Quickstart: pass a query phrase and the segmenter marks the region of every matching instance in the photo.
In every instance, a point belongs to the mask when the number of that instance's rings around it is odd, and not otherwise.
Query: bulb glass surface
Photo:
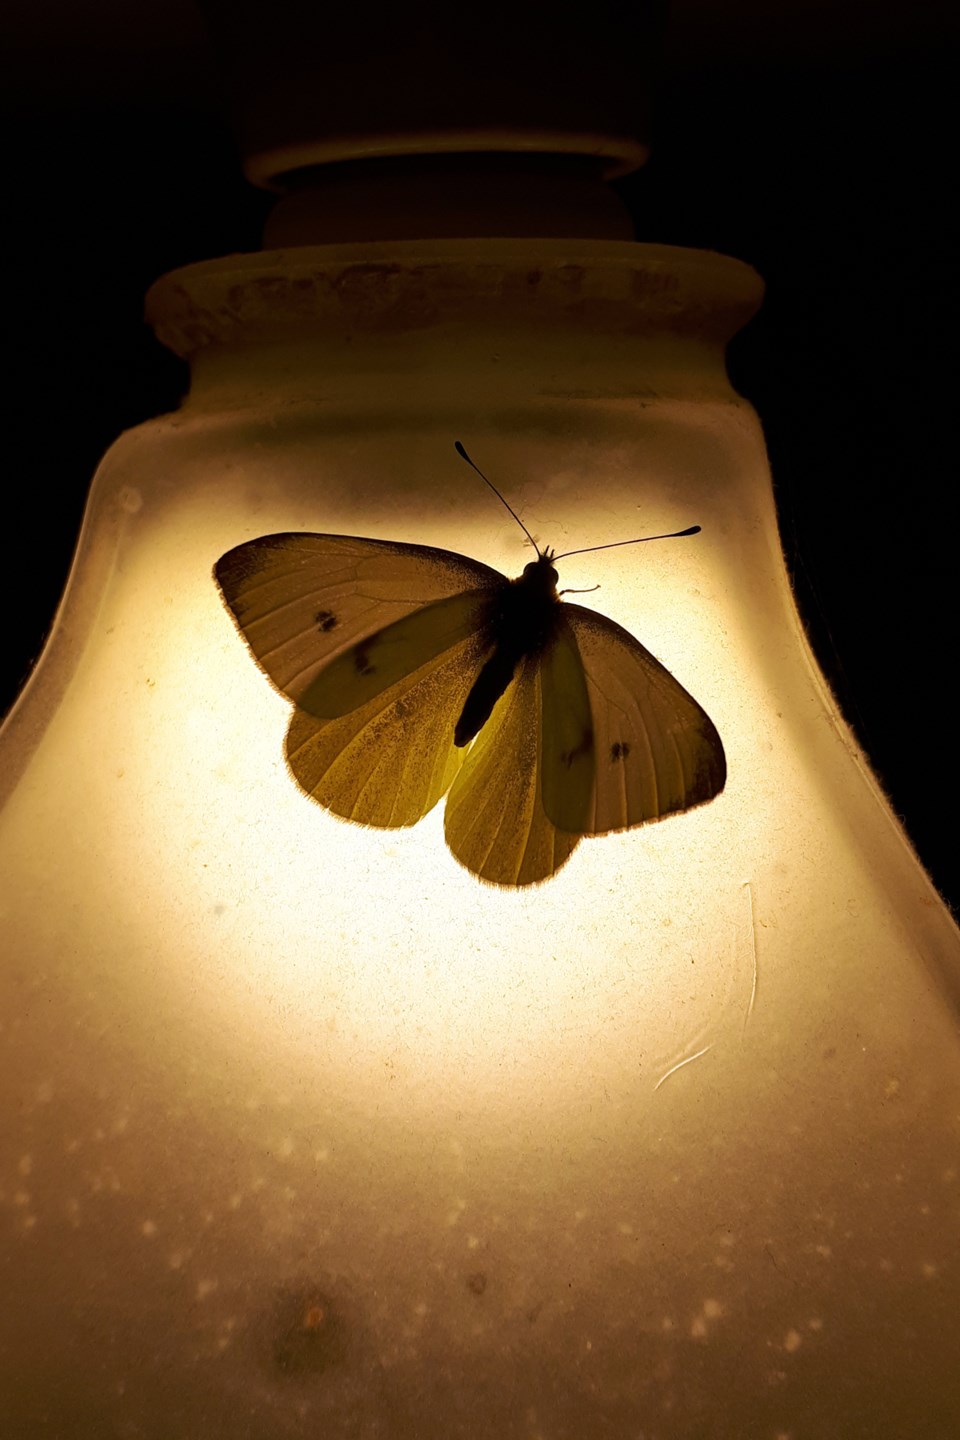
[[[263,311],[216,312],[205,292],[194,388],[182,411],[123,436],[100,467],[72,579],[48,654],[3,735],[15,779],[0,820],[7,1088],[17,1101],[4,1128],[6,1268],[19,1300],[17,1330],[3,1336],[21,1426],[93,1435],[938,1435],[952,1398],[959,1152],[956,933],[851,740],[804,642],[780,554],[762,436],[755,416],[728,388],[721,347],[755,282],[731,261],[624,245],[595,246],[572,277],[568,256],[543,266],[542,247],[453,246],[372,280],[370,257],[314,255],[312,294],[336,295],[340,326],[291,301],[279,323],[263,278],[271,263],[280,311],[296,288],[298,261],[258,256],[244,282]],[[560,551],[700,524],[700,536],[573,557],[560,563],[560,584],[634,634],[706,708],[724,739],[729,779],[710,805],[620,835],[584,839],[558,876],[526,890],[488,887],[458,865],[443,842],[442,804],[418,826],[391,832],[339,822],[297,790],[282,756],[290,710],[254,664],[210,575],[214,561],[247,538],[288,529],[370,536],[456,550],[517,575],[530,556],[521,531],[453,452],[461,438],[541,543]],[[547,275],[534,302],[525,283],[535,253]]]

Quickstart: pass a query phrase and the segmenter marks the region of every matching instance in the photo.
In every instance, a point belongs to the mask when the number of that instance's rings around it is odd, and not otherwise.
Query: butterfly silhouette
[[[446,794],[445,837],[454,857],[482,880],[507,887],[544,881],[560,869],[583,836],[623,830],[704,804],[723,790],[727,768],[721,739],[705,711],[634,637],[610,619],[560,598],[555,554],[541,549],[494,485],[473,466],[523,528],[538,555],[515,580],[465,555],[433,547],[350,536],[290,532],[263,536],[229,550],[214,566],[215,579],[245,641],[268,678],[296,706],[286,737],[286,760],[301,789],[333,813],[362,825],[390,828],[414,825]]]

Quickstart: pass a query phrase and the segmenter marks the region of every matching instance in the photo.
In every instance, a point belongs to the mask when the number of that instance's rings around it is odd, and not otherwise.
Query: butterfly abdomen
[[[522,659],[542,653],[554,634],[558,623],[560,602],[556,590],[557,574],[545,557],[525,566],[523,575],[502,588],[492,603],[486,625],[492,649],[480,670],[466,699],[454,733],[454,744],[461,748],[472,740],[489,718],[496,704],[511,682]]]
[[[476,735],[489,718],[496,703],[512,680],[520,657],[509,653],[505,647],[497,647],[483,665],[468,695],[454,730],[454,743],[459,749],[468,744]]]

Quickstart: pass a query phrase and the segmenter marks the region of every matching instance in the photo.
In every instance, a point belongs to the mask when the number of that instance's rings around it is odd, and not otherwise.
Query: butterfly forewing
[[[598,834],[627,828],[705,803],[723,790],[726,776],[725,756],[718,732],[701,706],[631,634],[609,619],[574,604],[564,604],[563,614],[573,633],[581,657],[591,712],[596,771],[592,804],[578,828],[584,833]],[[552,817],[559,824],[569,818],[563,805]],[[554,806],[551,790],[544,797],[548,811]]]
[[[542,797],[545,812],[560,830],[586,834],[593,815],[596,772],[596,755],[593,718],[584,666],[572,629],[566,622],[567,604],[558,605],[553,638],[541,657],[540,676],[541,687]]]
[[[482,591],[470,591],[428,604],[357,642],[330,661],[307,687],[299,697],[298,706],[316,716],[328,718],[344,715],[362,706],[470,636],[478,637],[481,649],[490,649],[489,611],[496,586]]]
[[[217,562],[214,573],[229,609],[256,659],[277,688],[297,703],[322,669],[353,645],[434,601],[465,591],[506,584],[505,577],[486,565],[450,551],[358,537],[291,532],[264,536],[231,549]]]

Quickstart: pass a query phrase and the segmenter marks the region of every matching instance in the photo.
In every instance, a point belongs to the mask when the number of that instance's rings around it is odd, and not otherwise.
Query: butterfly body
[[[495,593],[485,625],[491,649],[468,695],[454,731],[454,743],[459,749],[470,743],[490,717],[494,707],[513,679],[521,660],[541,655],[555,633],[560,602],[557,590],[558,575],[547,554],[525,566],[521,576],[505,582]]]
[[[284,533],[259,537],[226,553],[215,566],[215,579],[242,635],[271,682],[296,706],[287,735],[287,762],[300,787],[326,808],[355,823],[390,828],[414,825],[446,794],[445,835],[455,857],[484,881],[512,887],[542,881],[557,872],[584,835],[622,830],[703,804],[722,790],[727,769],[720,737],[703,709],[631,634],[606,617],[561,599],[553,556],[547,550],[513,579],[467,556],[426,546],[339,535]]]

